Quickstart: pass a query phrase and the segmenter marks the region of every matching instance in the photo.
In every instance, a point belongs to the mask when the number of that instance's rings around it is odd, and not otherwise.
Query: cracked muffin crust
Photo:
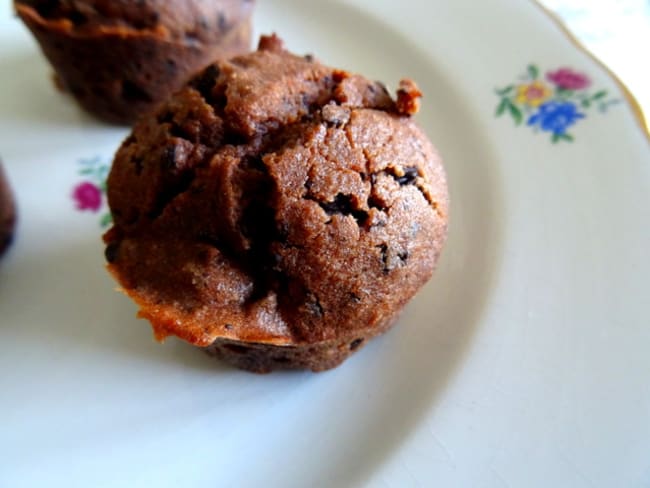
[[[1,257],[10,245],[13,239],[14,230],[16,217],[14,200],[9,184],[5,176],[2,164],[0,162],[0,255]]]
[[[420,287],[430,278],[446,237],[448,204],[445,174],[438,154],[411,116],[421,95],[412,81],[401,82],[396,102],[381,84],[286,52],[278,37],[263,37],[257,52],[211,65],[151,115],[140,121],[117,153],[108,181],[108,197],[115,224],[104,236],[108,269],[140,307],[139,315],[150,321],[159,340],[173,334],[242,368],[263,373],[278,368],[308,368],[316,371],[335,367],[369,339],[386,330]]]
[[[251,29],[250,20],[254,0],[13,0],[18,14],[37,39],[43,52],[55,70],[57,82],[62,89],[69,91],[86,110],[107,121],[119,123],[131,123],[140,115],[149,111],[183,85],[189,77],[217,58],[226,58],[249,51]]]

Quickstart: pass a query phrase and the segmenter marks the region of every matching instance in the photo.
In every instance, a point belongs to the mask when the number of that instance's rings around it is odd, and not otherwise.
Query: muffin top
[[[253,0],[100,0],[14,0],[17,8],[32,8],[43,20],[62,24],[81,35],[86,34],[108,33],[116,31],[136,31],[151,32],[177,40],[203,42],[212,42],[214,38],[222,36],[242,21],[249,17],[253,6]]]
[[[257,52],[211,65],[153,114],[141,120],[117,153],[108,182],[108,197],[115,225],[105,236],[108,267],[128,294],[141,306],[140,315],[150,320],[159,338],[172,334],[203,347],[220,338],[282,344],[309,343],[335,338],[354,329],[372,328],[397,312],[430,277],[447,232],[447,187],[439,155],[410,116],[417,108],[420,93],[413,82],[402,81],[395,101],[382,84],[285,52],[278,37],[263,37]]]

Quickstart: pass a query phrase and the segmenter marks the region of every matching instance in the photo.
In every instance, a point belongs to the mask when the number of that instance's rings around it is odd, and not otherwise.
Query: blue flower
[[[568,127],[576,123],[577,120],[585,117],[584,113],[579,113],[577,105],[572,102],[551,100],[541,105],[536,113],[535,113],[528,119],[527,124],[531,126],[539,126],[543,131],[550,132],[557,136],[564,135]]]

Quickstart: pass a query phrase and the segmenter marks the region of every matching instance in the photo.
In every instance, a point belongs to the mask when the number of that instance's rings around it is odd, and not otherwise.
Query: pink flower
[[[569,68],[561,68],[554,72],[548,72],[545,77],[560,88],[568,90],[579,90],[588,87],[591,83],[590,79],[585,75],[574,71]]]
[[[75,200],[77,209],[82,211],[89,210],[96,213],[101,208],[102,202],[102,192],[96,185],[90,182],[82,182],[74,188],[72,198]]]

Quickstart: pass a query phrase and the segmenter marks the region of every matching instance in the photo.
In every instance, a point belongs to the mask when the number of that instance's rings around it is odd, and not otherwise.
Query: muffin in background
[[[5,175],[2,164],[0,162],[0,256],[2,256],[10,245],[13,239],[14,230],[16,218],[16,214],[15,205],[11,189]]]
[[[43,52],[55,70],[57,83],[60,88],[71,93],[85,110],[106,121],[121,124],[130,124],[149,111],[179,88],[196,72],[214,60],[247,52],[250,48],[252,0],[13,0],[16,12],[36,38]]]

